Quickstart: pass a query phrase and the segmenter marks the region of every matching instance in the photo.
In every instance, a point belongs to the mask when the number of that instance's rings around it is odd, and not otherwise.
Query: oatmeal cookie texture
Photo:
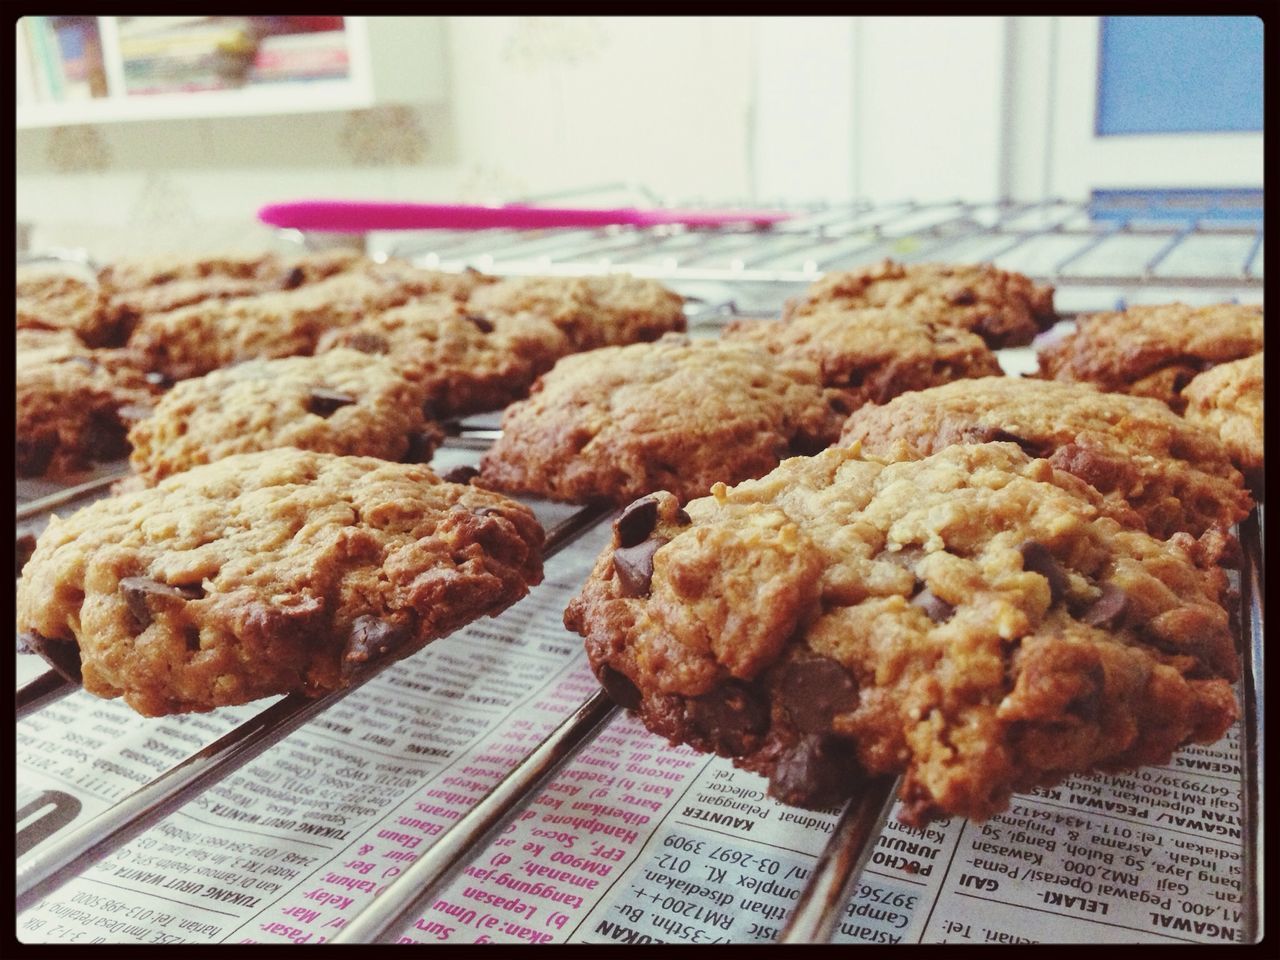
[[[1255,480],[1260,479],[1264,463],[1263,382],[1264,371],[1263,352],[1251,357],[1221,364],[1194,378],[1182,392],[1187,404],[1185,415],[1188,420],[1215,431],[1221,438],[1235,463]]]
[[[565,333],[575,350],[589,350],[604,346],[652,341],[669,332],[683,332],[686,328],[682,297],[656,281],[623,274],[570,277],[512,277],[478,288],[469,301],[472,308],[482,315],[531,313],[551,321]]]
[[[91,468],[94,462],[117,459],[128,454],[126,436],[131,416],[150,408],[157,390],[156,385],[128,363],[129,357],[118,350],[94,350],[84,346],[70,331],[19,330],[16,337],[15,378],[15,463],[18,476],[63,478]]]
[[[820,367],[823,384],[845,394],[845,409],[852,412],[866,403],[883,403],[905,391],[917,390],[958,379],[998,375],[1002,372],[995,354],[974,334],[895,308],[848,310],[838,306],[818,307],[788,323],[748,319],[732,321],[725,330],[725,339],[751,342],[777,355],[813,361]]]
[[[340,347],[384,356],[399,373],[421,385],[431,409],[440,417],[498,409],[526,396],[535,378],[572,350],[567,337],[552,322],[530,314],[480,314],[449,296],[433,296],[368,317],[356,323],[330,331],[320,338],[318,352]]]
[[[1187,403],[1181,392],[1198,375],[1216,364],[1247,357],[1263,349],[1263,307],[1227,304],[1195,307],[1178,303],[1165,305],[1132,307],[1125,311],[1095,314],[1081,319],[1076,332],[1038,351],[1038,358],[1042,378],[1090,382],[1104,390],[1158,398],[1181,414]]]
[[[902,264],[887,260],[880,263],[852,271],[827,274],[800,296],[788,302],[783,318],[789,320],[835,304],[846,309],[873,307],[910,308],[926,311],[940,322],[968,330],[982,337],[993,349],[1030,343],[1036,333],[1054,325],[1053,287],[1036,284],[1021,274],[1000,270],[988,264],[959,265],[934,263]]]
[[[423,389],[398,375],[385,359],[343,349],[316,356],[250,361],[179,383],[159,401],[150,416],[134,424],[129,433],[131,467],[149,485],[172,474],[238,453],[287,447],[344,455],[370,456],[392,461],[427,462],[443,437],[441,429],[423,416]]]
[[[17,628],[49,659],[80,671],[85,689],[101,697],[120,697],[144,716],[204,710],[294,691],[313,697],[340,688],[372,660],[403,657],[480,616],[498,614],[541,580],[541,528],[528,508],[486,491],[442,481],[425,466],[286,449],[238,455],[169,478],[153,488],[96,502],[66,519],[54,518],[41,536],[17,587]]]
[[[99,285],[89,277],[48,266],[25,266],[18,269],[16,287],[16,325],[17,329],[62,330],[73,333],[86,344],[96,346],[115,345],[123,341],[121,332],[104,310],[105,296]]]
[[[499,489],[576,502],[604,500],[621,504],[649,492],[666,488],[683,499],[704,495],[717,480],[732,482],[766,473],[786,456],[823,448],[837,435],[841,416],[837,397],[821,388],[816,367],[805,361],[779,359],[747,344],[690,341],[681,335],[669,335],[657,343],[612,347],[566,357],[535,383],[530,398],[508,407],[502,422],[502,436],[481,460],[479,483]]]
[[[462,299],[490,278],[474,273],[451,274],[419,269],[398,261],[383,263],[366,262],[358,269],[337,273],[293,288],[231,299],[210,298],[186,307],[139,317],[128,346],[139,355],[139,365],[163,372],[174,380],[199,375],[246,359],[269,358],[312,354],[322,334],[416,299],[444,294]]]
[[[1215,434],[1182,419],[1157,400],[1098,391],[1090,385],[992,376],[904,394],[886,404],[864,406],[846,421],[840,442],[846,446],[859,442],[864,453],[901,459],[926,457],[954,444],[974,444],[996,441],[1014,442],[1031,456],[1047,458],[1054,466],[1083,479],[1108,497],[1127,502],[1143,519],[1148,532],[1163,539],[1180,530],[1199,536],[1213,527],[1227,528],[1247,515],[1252,505],[1243,479]]]
[[[669,493],[646,497],[625,509],[588,582],[566,611],[565,623],[585,637],[589,660],[606,691],[668,739],[733,758],[739,766],[768,776],[772,795],[788,803],[823,807],[850,795],[866,776],[904,772],[905,818],[913,824],[949,814],[984,819],[1004,810],[1011,793],[1057,782],[1073,773],[1165,763],[1180,744],[1217,740],[1238,715],[1230,683],[1237,677],[1237,658],[1223,607],[1224,574],[1186,533],[1162,543],[1131,525],[1134,516],[1074,478],[1006,443],[951,447],[923,460],[889,464],[842,447],[785,462],[766,477],[714,492],[681,508]]]

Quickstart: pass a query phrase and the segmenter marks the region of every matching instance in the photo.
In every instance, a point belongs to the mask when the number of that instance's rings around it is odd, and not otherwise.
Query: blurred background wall
[[[382,74],[428,78],[368,106],[251,116],[206,116],[193,104],[190,115],[164,119],[96,119],[97,100],[66,114],[77,122],[51,122],[35,88],[18,111],[17,219],[36,224],[38,241],[92,242],[91,234],[123,225],[150,228],[158,239],[201,225],[212,241],[234,241],[262,203],[306,195],[476,201],[533,197],[609,182],[637,182],[662,199],[769,203],[811,201],[1080,196],[1105,186],[1262,186],[1260,83],[1256,129],[1247,103],[1235,128],[1205,135],[1199,148],[1186,150],[1188,131],[1100,137],[1100,71],[1125,38],[1130,63],[1165,62],[1168,28],[1122,37],[1093,18],[432,18],[426,35],[390,18],[372,18],[362,52]],[[1226,42],[1206,26],[1193,26],[1183,44],[1228,43],[1225,64],[1205,81],[1255,67],[1261,77],[1261,23],[1247,18],[1188,18],[1236,22]],[[1170,97],[1169,78],[1149,71],[1138,78],[1140,96]],[[1249,96],[1225,89],[1205,92],[1206,98]]]

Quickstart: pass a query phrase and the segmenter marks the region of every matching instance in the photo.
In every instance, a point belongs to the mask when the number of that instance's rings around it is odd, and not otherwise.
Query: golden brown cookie
[[[129,365],[129,356],[117,350],[91,350],[66,331],[18,330],[15,377],[16,397],[15,454],[17,475],[25,477],[44,476],[63,478],[90,469],[95,462],[113,460],[127,455],[126,433],[132,416],[151,405],[159,385]]]
[[[425,466],[286,449],[233,456],[171,477],[150,489],[98,501],[66,519],[53,518],[23,571],[17,594],[17,628],[36,649],[100,697],[120,697],[144,716],[205,710],[287,692],[316,696],[344,687],[372,661],[401,658],[482,615],[494,615],[522,597],[541,579],[542,530],[529,509],[486,490],[443,482]]]
[[[1014,442],[1033,457],[1046,457],[1056,467],[1080,477],[1108,497],[1125,501],[1142,517],[1149,533],[1162,539],[1182,530],[1198,537],[1212,527],[1227,528],[1247,515],[1253,505],[1239,473],[1231,464],[1227,451],[1212,433],[1185,421],[1156,400],[1098,391],[1090,385],[992,376],[904,394],[882,406],[865,406],[846,421],[840,444],[861,443],[863,452],[902,459],[926,457],[956,443]]]
[[[822,305],[788,322],[743,319],[731,322],[724,332],[725,339],[749,341],[777,355],[813,361],[819,366],[824,385],[841,391],[846,398],[845,407],[850,413],[866,403],[883,403],[905,391],[918,390],[958,379],[999,375],[1002,371],[995,355],[978,336],[901,308],[846,309],[837,305]]]
[[[250,361],[181,382],[162,398],[148,417],[134,424],[129,434],[131,468],[149,485],[173,474],[238,453],[287,447],[344,455],[368,456],[399,462],[426,463],[444,436],[439,426],[423,417],[423,388],[401,377],[385,359],[342,348],[319,356]]]
[[[1175,748],[1219,739],[1238,716],[1232,686],[1239,664],[1223,607],[1226,576],[1186,533],[1163,543],[1129,524],[1133,515],[1109,503],[1088,485],[1007,443],[950,447],[926,459],[890,464],[844,447],[786,461],[767,476],[692,502],[685,509],[663,492],[625,509],[585,588],[566,610],[565,624],[585,637],[588,656],[605,690],[662,737],[733,758],[737,765],[769,777],[771,794],[784,802],[809,806],[831,805],[855,793],[868,775],[904,774],[905,819],[917,825],[939,816],[989,817],[1005,809],[1011,794],[1082,773],[1167,763]]]
[[[124,333],[105,310],[105,295],[97,283],[84,272],[48,265],[21,266],[17,272],[16,328],[21,329],[65,330],[73,333],[86,344],[94,346],[112,346],[123,342]]]
[[[1261,306],[1222,304],[1195,307],[1179,303],[1163,305],[1130,307],[1127,311],[1093,314],[1080,320],[1076,332],[1039,350],[1040,376],[1050,379],[1091,382],[1104,390],[1154,397],[1181,413],[1186,404],[1181,392],[1192,379],[1214,365],[1252,355],[1263,349],[1263,311]]]
[[[604,346],[653,341],[669,332],[683,332],[686,328],[682,297],[656,281],[623,274],[568,277],[541,276],[509,278],[478,288],[469,300],[473,310],[481,315],[531,313],[551,321],[565,333],[576,351],[589,350]]]
[[[1260,479],[1264,463],[1264,372],[1263,353],[1259,352],[1251,357],[1218,365],[1194,378],[1182,392],[1187,404],[1184,417],[1213,431],[1219,435],[1237,466],[1254,480]]]
[[[982,337],[992,349],[1028,344],[1038,332],[1054,325],[1053,287],[1036,284],[1025,276],[984,264],[898,263],[886,260],[874,265],[846,272],[829,273],[812,285],[807,291],[787,304],[783,319],[795,318],[832,304],[848,309],[871,307],[910,308],[927,312],[937,321],[968,330]]]
[[[498,489],[575,502],[603,500],[621,504],[650,491],[667,489],[684,499],[702,495],[718,480],[733,482],[768,472],[784,457],[820,449],[835,438],[841,418],[838,396],[821,388],[816,367],[807,361],[779,359],[747,344],[695,341],[673,333],[655,343],[606,348],[566,357],[535,383],[530,398],[508,407],[502,421],[502,436],[481,459],[479,482]]]
[[[567,338],[552,322],[530,314],[478,314],[458,300],[445,296],[433,296],[370,316],[356,323],[330,331],[320,338],[319,353],[339,346],[385,357],[398,372],[422,386],[434,415],[444,417],[497,409],[526,396],[535,378],[572,350]]]

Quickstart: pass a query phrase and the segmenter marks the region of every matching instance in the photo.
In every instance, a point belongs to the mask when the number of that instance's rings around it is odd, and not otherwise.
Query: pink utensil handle
[[[275,227],[343,233],[361,233],[372,230],[451,229],[534,229],[558,227],[588,228],[617,224],[648,226],[663,224],[684,224],[694,226],[719,226],[738,223],[769,224],[787,219],[792,215],[782,211],[690,210],[617,208],[613,209],[555,208],[518,205],[500,206],[415,204],[390,202],[313,200],[272,204],[259,209],[259,221]]]

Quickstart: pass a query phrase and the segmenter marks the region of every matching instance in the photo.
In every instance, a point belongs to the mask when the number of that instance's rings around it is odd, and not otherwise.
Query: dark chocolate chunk
[[[619,540],[619,546],[624,548],[636,546],[648,538],[656,525],[658,517],[658,502],[654,496],[646,496],[635,501],[626,508],[614,523],[614,530]]]
[[[460,465],[451,468],[441,474],[442,479],[448,482],[463,484],[468,483],[472,479],[479,476],[479,471],[476,467],[468,465]]]
[[[345,406],[355,404],[356,399],[346,394],[324,388],[313,388],[306,403],[308,411],[316,415],[327,418],[337,410]]]
[[[830,731],[834,715],[855,709],[857,701],[857,685],[846,669],[833,660],[822,657],[793,661],[786,667],[779,685],[779,694],[782,705],[793,724],[802,731],[809,733]]]
[[[638,708],[642,700],[642,695],[634,683],[623,673],[606,664],[601,667],[598,674],[598,679],[603,689],[614,702],[628,710],[634,710]]]
[[[384,336],[368,332],[361,331],[350,334],[343,345],[356,351],[373,354],[384,354],[390,352],[390,343]]]
[[[690,516],[682,507],[676,511],[675,518],[678,523],[682,525],[687,525],[693,522],[692,521]]]
[[[474,325],[483,333],[488,334],[494,331],[494,324],[484,316],[473,314],[469,314],[464,318]]]
[[[730,680],[709,693],[686,701],[687,715],[695,728],[720,748],[732,752],[742,749],[744,737],[765,733],[769,725],[769,707],[754,690],[741,682]]]
[[[344,676],[349,676],[371,661],[384,656],[409,639],[410,631],[406,624],[391,623],[369,615],[362,615],[352,622],[342,656],[342,672]]]
[[[121,579],[119,586],[129,610],[141,628],[149,627],[152,622],[153,603],[175,600],[187,601],[198,599],[204,596],[204,589],[199,585],[172,586],[146,577],[129,577]]]
[[[851,745],[834,736],[810,734],[803,738],[779,759],[770,776],[769,794],[784,803],[812,808],[827,806],[847,798],[865,777]]]
[[[669,541],[664,538],[653,538],[634,546],[616,549],[613,556],[613,565],[619,581],[622,597],[636,597],[647,596],[649,592],[653,573],[653,557],[657,550]]]
[[[427,432],[416,431],[409,434],[408,438],[409,444],[403,459],[404,463],[423,463],[429,460],[434,450],[435,444],[435,435]]]
[[[995,429],[992,433],[988,442],[1009,442],[1017,444],[1025,453],[1034,458],[1044,457],[1048,451],[1044,444],[1032,441],[1002,429]]]
[[[25,533],[16,537],[16,572],[19,576],[34,551],[36,544],[36,538],[30,533]]]
[[[303,284],[306,278],[306,273],[301,267],[295,266],[286,274],[282,278],[280,282],[281,289],[288,290],[295,289]]]
[[[1036,541],[1026,541],[1020,547],[1024,570],[1037,573],[1048,580],[1052,603],[1058,603],[1066,593],[1068,585],[1067,575],[1047,547],[1043,544]]]
[[[955,607],[939,597],[926,587],[914,596],[911,601],[911,605],[919,607],[935,622],[940,623],[949,620],[955,612]]]
[[[49,638],[32,630],[18,634],[18,652],[36,653],[65,678],[76,684],[82,683],[81,660],[79,647],[77,641]]]
[[[952,294],[950,298],[952,304],[962,306],[972,305],[976,303],[978,299],[976,293],[971,289],[965,288]]]
[[[1103,584],[1101,596],[1079,615],[1079,619],[1089,625],[1109,630],[1117,629],[1123,625],[1129,608],[1128,594],[1122,589],[1111,584]]]

